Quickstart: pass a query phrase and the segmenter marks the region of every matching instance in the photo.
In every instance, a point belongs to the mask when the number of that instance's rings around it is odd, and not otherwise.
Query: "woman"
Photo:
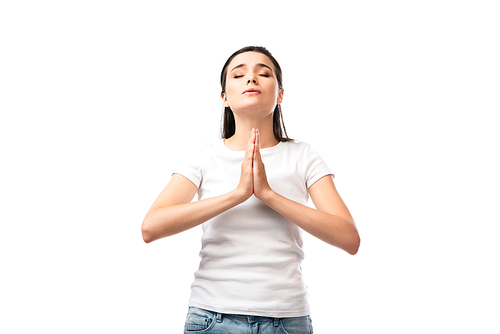
[[[142,226],[142,234],[146,243],[181,232],[204,223],[200,266],[195,275],[184,333],[312,333],[306,287],[302,280],[300,264],[303,258],[301,229],[353,255],[357,253],[360,239],[352,217],[335,188],[331,171],[309,145],[288,139],[281,117],[283,94],[281,68],[269,51],[261,47],[246,47],[235,52],[224,65],[221,76],[222,98],[225,107],[222,134],[223,140],[203,148],[191,162],[175,171],[171,180],[147,213]],[[305,206],[310,194],[316,209]],[[190,202],[198,191],[198,201]]]

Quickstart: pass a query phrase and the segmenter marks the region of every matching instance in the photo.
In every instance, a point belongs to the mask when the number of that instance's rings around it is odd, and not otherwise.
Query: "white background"
[[[290,136],[312,144],[336,174],[336,185],[355,218],[363,241],[359,253],[353,257],[307,235],[305,242],[306,259],[303,266],[308,285],[315,333],[500,333],[498,247],[499,162],[500,23],[495,1],[351,1],[335,2],[251,1],[4,1],[0,6],[0,143],[1,147],[0,326],[1,333],[182,333],[190,287],[199,259],[201,227],[148,245],[141,240],[140,226],[148,208],[169,180],[174,162],[185,154],[183,148],[205,138],[218,138],[221,109],[219,77],[222,66],[231,53],[246,45],[265,45],[279,61],[284,72],[285,100],[283,106],[285,123]]]

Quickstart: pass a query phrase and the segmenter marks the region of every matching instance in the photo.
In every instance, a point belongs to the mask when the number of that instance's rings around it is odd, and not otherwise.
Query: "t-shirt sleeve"
[[[173,170],[173,174],[179,174],[185,177],[193,183],[198,188],[200,188],[203,178],[204,154],[204,147],[198,147],[194,148],[186,149],[182,155],[175,164]]]
[[[313,184],[321,178],[327,175],[332,175],[333,178],[334,175],[320,156],[319,154],[308,145],[307,146],[305,152],[305,168],[306,184],[307,190]]]

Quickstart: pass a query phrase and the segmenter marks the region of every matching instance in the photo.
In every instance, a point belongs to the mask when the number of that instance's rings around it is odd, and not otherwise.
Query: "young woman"
[[[319,156],[308,144],[288,139],[281,117],[281,104],[284,96],[281,67],[267,49],[260,47],[246,47],[235,52],[224,65],[221,76],[222,98],[225,109],[222,132],[223,140],[201,148],[199,153],[193,155],[192,162],[178,168],[145,217],[142,227],[143,237],[146,243],[187,230],[203,223],[203,231],[200,268],[195,273],[184,333],[253,333],[312,333],[306,289],[301,275],[302,247],[302,229],[324,241],[353,255],[357,253],[360,239],[352,217],[334,185],[332,173]],[[316,209],[305,206],[310,195]],[[190,202],[197,192],[199,201]]]

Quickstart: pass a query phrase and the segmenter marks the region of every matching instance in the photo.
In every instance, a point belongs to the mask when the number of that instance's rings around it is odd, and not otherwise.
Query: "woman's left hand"
[[[357,253],[360,243],[360,238],[353,219],[337,191],[335,187],[331,175],[326,175],[309,187],[309,191],[312,200],[317,209],[314,209],[286,198],[274,192],[268,184],[265,168],[260,155],[260,135],[257,129],[255,133],[254,140],[253,164],[252,168],[253,174],[253,192],[255,196],[265,204],[304,230],[324,241],[330,244],[340,248],[353,255]]]
[[[259,199],[264,202],[267,196],[271,195],[273,192],[268,183],[265,168],[260,153],[260,134],[258,129],[255,130],[255,140],[253,160],[253,169],[254,195]]]

